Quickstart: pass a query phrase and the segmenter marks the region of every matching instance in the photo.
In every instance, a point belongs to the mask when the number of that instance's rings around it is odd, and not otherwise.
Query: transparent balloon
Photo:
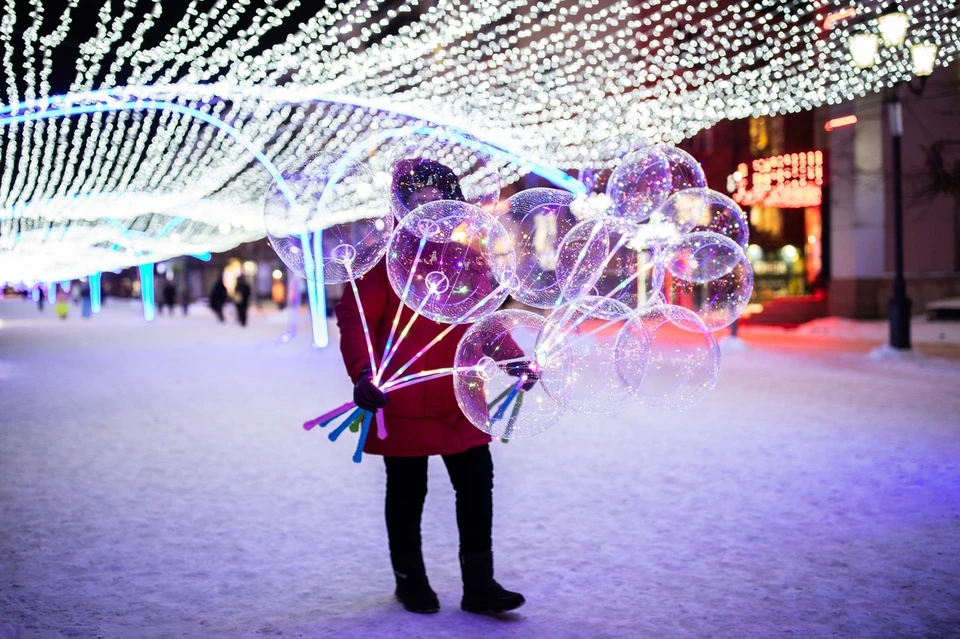
[[[534,356],[536,344],[546,320],[542,316],[528,311],[511,309],[498,311],[477,322],[465,333],[458,346],[455,357],[454,389],[457,401],[463,412],[477,428],[495,437],[507,439],[519,439],[539,434],[551,427],[564,412],[564,408],[550,396],[539,382],[539,366]],[[557,362],[565,353],[558,351],[555,355]]]
[[[663,285],[663,268],[653,245],[649,242],[641,226],[622,220],[608,218],[583,221],[569,231],[559,247],[556,272],[561,291],[567,300],[576,300],[585,295],[603,296],[619,301],[634,309],[653,303]]]
[[[711,232],[694,232],[683,236],[666,246],[661,254],[661,261],[667,271],[675,278],[699,284],[713,281],[726,275],[745,259],[744,251],[733,241],[719,234]]]
[[[752,268],[743,250],[730,239],[716,233],[702,232],[689,234],[666,251],[667,273],[664,296],[672,303],[692,310],[701,318],[709,330],[714,331],[727,327],[740,317],[749,302],[753,288],[754,280]]]
[[[435,321],[447,323],[470,323],[497,310],[517,283],[515,254],[511,240],[504,226],[494,217],[467,203],[444,200],[423,205],[403,219],[395,230],[387,250],[386,265],[391,286],[404,303],[421,314]]]
[[[279,178],[273,181],[267,191],[264,203],[264,223],[269,243],[286,265],[299,275],[314,281],[320,273],[326,283],[342,283],[366,273],[383,257],[394,225],[385,193],[375,187],[372,174],[364,165],[348,155],[316,154],[302,159],[283,169]]]
[[[638,394],[648,359],[650,342],[646,329],[635,312],[620,302],[607,298],[588,296],[569,306],[558,308],[548,317],[535,352],[536,360],[540,366],[540,378],[544,388],[554,400],[575,412],[593,414],[613,414],[626,408],[630,399]]]
[[[699,162],[688,153],[676,147],[665,145],[656,147],[665,158],[669,166],[671,184],[670,188],[673,193],[685,189],[706,187],[707,183],[704,172]]]
[[[390,205],[397,219],[401,220],[418,207],[428,202],[446,200],[465,202],[493,213],[499,198],[501,184],[496,161],[486,145],[467,133],[451,127],[420,127],[397,139],[391,155],[391,172]]]
[[[662,147],[648,147],[635,150],[623,157],[619,165],[613,172],[607,184],[607,194],[612,202],[612,214],[617,217],[639,222],[647,220],[671,193],[671,167],[668,158],[662,153]]]
[[[606,261],[611,251],[610,234],[610,225],[600,218],[581,222],[572,228],[563,238],[557,252],[556,277],[563,297],[567,300],[575,300],[589,293],[601,275]]]
[[[746,215],[736,202],[725,195],[707,188],[690,188],[676,192],[667,199],[651,218],[651,223],[664,225],[673,228],[678,235],[699,231],[710,231],[727,237],[745,249],[749,242],[749,227]]]
[[[647,367],[642,377],[634,376],[626,378],[629,385],[639,384],[639,400],[644,406],[665,411],[682,411],[692,408],[715,387],[719,373],[720,355],[718,344],[709,328],[693,311],[675,305],[658,305],[641,311],[639,320],[647,332],[650,348]],[[629,369],[623,369],[620,375],[629,375]]]
[[[604,139],[598,144],[589,145],[585,150],[584,164],[578,171],[578,178],[584,186],[587,194],[604,194],[615,167],[619,165],[624,157],[634,150],[645,148],[649,146],[641,137],[632,134],[628,135],[612,135]]]
[[[554,307],[561,295],[556,273],[558,250],[568,231],[578,223],[578,218],[570,211],[570,204],[575,198],[574,194],[556,189],[544,188],[535,188],[522,191],[512,196],[501,206],[499,219],[505,226],[513,239],[517,258],[517,269],[518,285],[511,293],[514,298],[523,303],[533,307],[546,309]]]

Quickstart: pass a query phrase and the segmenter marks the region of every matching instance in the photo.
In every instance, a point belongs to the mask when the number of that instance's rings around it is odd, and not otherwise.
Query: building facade
[[[756,275],[752,321],[798,323],[819,315],[866,319],[886,318],[894,267],[891,129],[884,101],[890,94],[878,93],[810,112],[721,122],[681,145],[702,162],[711,188],[728,194],[742,206],[750,221],[751,244],[747,251]],[[921,86],[919,81],[899,87],[903,113],[902,168],[903,243],[907,288],[915,314],[923,313],[928,303],[960,294],[960,63],[938,68]],[[778,309],[790,307],[786,315]]]

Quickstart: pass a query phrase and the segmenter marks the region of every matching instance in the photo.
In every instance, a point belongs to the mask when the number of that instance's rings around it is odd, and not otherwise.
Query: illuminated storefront
[[[729,181],[731,196],[748,213],[751,232],[751,244],[746,251],[755,271],[755,301],[762,302],[779,297],[807,295],[819,291],[822,286],[821,274],[823,261],[822,189],[824,182],[824,160],[822,151],[808,151],[755,159],[749,163],[740,163]]]

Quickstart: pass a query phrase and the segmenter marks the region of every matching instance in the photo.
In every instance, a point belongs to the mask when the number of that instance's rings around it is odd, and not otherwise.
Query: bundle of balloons
[[[614,169],[580,172],[586,195],[550,188],[531,188],[501,201],[499,179],[492,154],[482,142],[452,128],[419,128],[402,137],[381,169],[372,168],[369,157],[316,155],[284,170],[266,194],[264,212],[268,240],[282,260],[302,277],[355,286],[357,280],[384,259],[391,288],[414,315],[401,329],[398,309],[384,351],[376,352],[362,309],[360,313],[375,384],[384,392],[451,375],[459,407],[474,426],[499,439],[519,439],[545,432],[567,412],[606,416],[639,406],[660,410],[688,410],[716,385],[721,357],[714,332],[732,324],[747,306],[753,287],[753,272],[745,256],[749,227],[741,208],[728,197],[707,188],[702,167],[686,152],[670,146],[643,146],[620,156]],[[347,429],[361,433],[353,460],[358,461],[375,416],[379,438],[388,437],[382,414],[372,415],[349,402],[303,424],[307,430],[343,420],[329,436],[334,441]],[[384,370],[419,316],[448,325],[427,347],[385,379]],[[406,374],[417,358],[461,324],[472,324],[460,341],[452,367]]]

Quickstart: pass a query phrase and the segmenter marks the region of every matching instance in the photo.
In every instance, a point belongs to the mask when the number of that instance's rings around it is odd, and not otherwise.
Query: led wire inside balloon
[[[395,372],[388,381],[393,381],[400,377],[411,365],[426,353],[429,349],[440,341],[454,329],[459,324],[450,324],[430,342]],[[496,288],[490,293],[482,299],[472,308],[463,315],[464,320],[470,317],[477,309],[481,308],[491,299],[498,295],[505,287],[501,285]]]
[[[347,272],[357,305],[368,353],[371,371],[375,380],[378,376],[378,368],[374,352],[372,340],[360,295],[351,267],[352,260],[346,259],[343,263]]]
[[[419,372],[386,382],[380,389],[385,392],[397,389],[400,385],[407,386],[409,382],[414,382],[423,378],[434,378],[439,377],[457,372],[464,372],[473,370],[473,367],[448,367]]]
[[[403,382],[397,381],[386,383],[381,390],[387,393],[394,391],[424,382],[430,381],[451,375],[451,371],[420,377]]]
[[[639,267],[637,271],[626,278],[613,289],[602,297],[603,299],[597,300],[589,310],[583,313],[579,320],[570,326],[565,326],[572,316],[583,308],[575,305],[570,305],[558,324],[564,327],[554,344],[548,347],[548,356],[563,338],[569,335],[590,318],[590,315],[598,309],[605,299],[613,299],[613,297],[647,272],[653,268],[652,262],[648,262],[645,266]],[[604,269],[617,252],[630,240],[628,235],[623,235],[619,241],[602,262]],[[613,320],[590,332],[581,337],[591,336],[622,320]]]
[[[374,385],[378,385],[387,363],[392,356],[393,342],[402,312],[403,306],[402,302],[398,307],[393,320],[391,328],[384,350],[384,358],[378,375],[373,378]],[[427,235],[425,232],[420,241],[403,293],[401,297],[401,301],[406,299],[408,294],[423,250],[427,242]]]
[[[653,267],[648,265],[627,278],[607,294],[601,300],[597,300],[595,304],[588,312],[583,314],[579,321],[569,328],[569,331],[574,330],[587,320],[591,314],[597,310],[602,304],[604,299],[613,299],[613,296],[625,288],[647,271]],[[609,321],[598,328],[581,336],[586,337],[594,335],[617,323],[621,322],[623,318]],[[569,334],[566,330],[563,334]]]
[[[590,236],[582,248],[575,264],[569,275],[567,282],[568,287],[570,286],[579,266],[582,262],[591,243],[603,225],[602,221],[598,220],[594,226]],[[630,239],[628,235],[622,234],[620,239],[603,260],[597,272],[601,274],[618,250],[620,250]],[[574,314],[577,308],[575,304],[569,304],[559,324],[564,325]],[[557,299],[556,307],[561,305],[562,297]]]
[[[385,370],[394,355],[398,350],[401,343],[407,336],[417,318],[420,317],[422,310],[428,302],[435,291],[429,290],[405,326],[397,337],[396,341],[393,345],[392,349],[389,348],[385,349],[386,353],[383,359],[381,370]]]
[[[386,382],[380,389],[386,393],[424,382],[445,377],[457,372],[467,372],[476,370],[476,367],[450,367],[431,370],[409,375]],[[353,409],[355,405],[352,401],[344,404],[318,417],[304,423],[303,428],[308,431],[317,426],[323,427]],[[501,360],[496,363],[499,365],[520,362],[528,362],[530,358],[520,357],[507,360]],[[381,424],[378,422],[378,437],[382,439],[386,438],[386,431],[380,432]],[[377,411],[378,415],[377,419],[382,423],[382,409]],[[494,403],[500,400],[511,390],[507,389]]]
[[[572,269],[567,279],[567,287],[572,286],[572,281],[580,265],[586,256],[586,254],[593,240],[603,225],[602,221],[597,220],[592,229],[589,237],[584,244]],[[562,295],[555,301],[555,308],[563,304],[563,297]],[[615,250],[605,259],[604,266],[608,262]]]
[[[454,373],[476,371],[478,367],[472,366],[466,366],[462,367],[453,367],[433,369],[414,374],[408,375],[386,382],[379,390],[386,392],[396,390],[422,382],[450,375]],[[530,358],[525,356],[503,360],[495,360],[498,366],[506,364],[517,363],[530,363]]]

